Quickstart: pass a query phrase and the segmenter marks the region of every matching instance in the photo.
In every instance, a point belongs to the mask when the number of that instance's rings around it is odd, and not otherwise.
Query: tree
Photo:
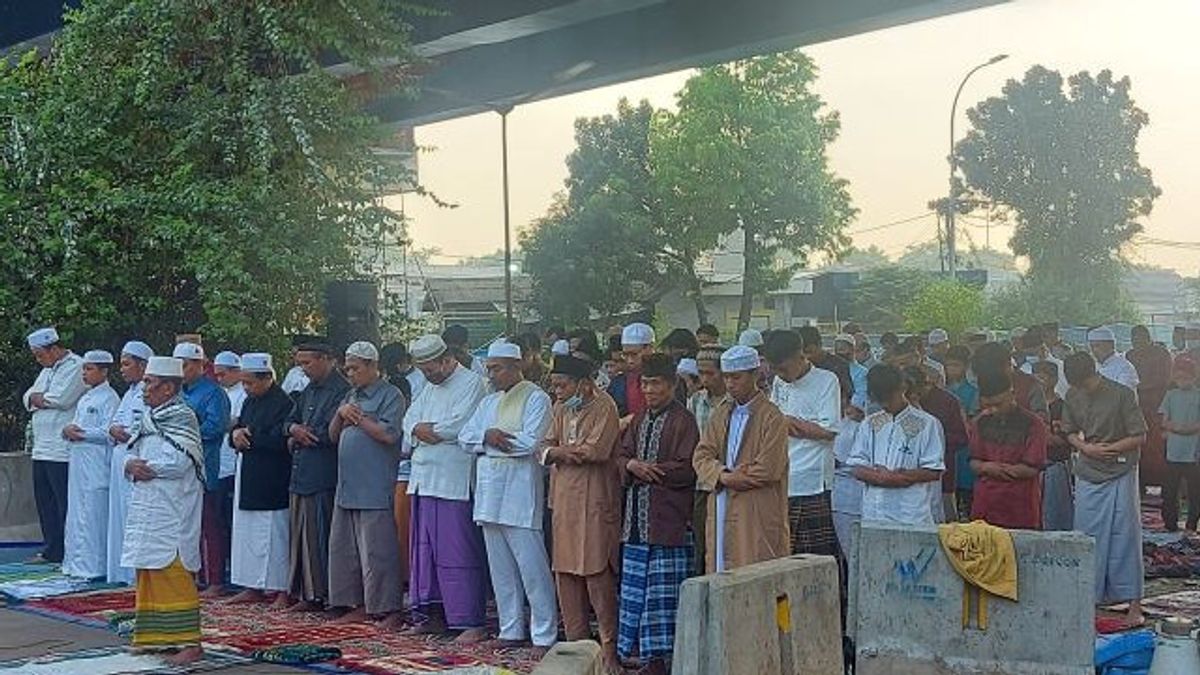
[[[967,248],[958,250],[959,269],[990,269],[1017,270],[1015,257],[1008,253],[986,248],[977,248],[972,242]],[[911,245],[905,249],[904,253],[895,262],[902,266],[933,271],[942,269],[941,251],[937,241],[929,241]]]
[[[1064,81],[1061,74],[1036,65],[1019,81],[1009,80],[1000,96],[989,98],[967,112],[973,127],[953,151],[971,191],[1012,211],[1016,221],[1011,245],[1015,254],[1029,258],[1028,288],[1044,311],[1065,322],[1090,323],[1112,315],[1119,292],[1122,269],[1121,248],[1143,228],[1137,220],[1148,215],[1161,191],[1152,180],[1150,170],[1139,163],[1137,138],[1149,116],[1135,105],[1129,78],[1115,79],[1107,69],[1095,76],[1083,71]]]
[[[893,265],[863,271],[852,293],[849,315],[857,321],[878,331],[898,330],[904,327],[907,307],[934,281],[935,276],[927,271]]]
[[[367,79],[403,86],[398,74],[413,59],[404,17],[410,6],[388,0],[218,2],[214,0],[92,0],[69,12],[47,59],[30,53],[14,65],[0,65],[0,316],[4,317],[0,342],[15,349],[28,326],[55,322],[74,345],[116,347],[134,335],[165,348],[174,332],[200,330],[210,342],[263,349],[281,348],[285,333],[317,324],[325,281],[357,275],[356,254],[364,245],[402,229],[402,221],[376,204],[376,186],[404,181],[371,152],[384,133],[362,110],[364,90],[352,90],[322,67],[321,58],[330,53],[367,70]],[[400,65],[384,74],[372,66],[386,59]]]
[[[984,297],[981,289],[976,286],[947,279],[940,279],[927,284],[903,307],[905,330],[914,331],[930,330],[941,327],[952,335],[959,335],[971,326],[977,326],[983,317]]]
[[[661,195],[669,195],[671,223],[703,227],[703,231],[727,235],[739,230],[744,234],[743,291],[739,316],[739,331],[748,325],[754,296],[781,287],[814,250],[836,254],[849,243],[843,229],[855,216],[845,181],[834,174],[828,165],[827,148],[837,137],[841,122],[836,112],[827,111],[822,100],[811,88],[816,76],[815,64],[800,51],[789,51],[707,68],[689,80],[678,96],[678,113],[660,115],[654,127],[652,158]]]
[[[546,215],[521,235],[521,247],[525,252],[525,269],[532,277],[542,317],[567,323],[587,319],[591,309],[605,315],[623,312],[628,306],[648,303],[661,284],[665,254],[649,158],[650,125],[655,111],[646,100],[635,106],[622,98],[614,115],[578,119],[575,124],[576,148],[567,159],[566,192],[558,197]]]
[[[864,249],[855,246],[851,246],[840,254],[836,259],[831,261],[829,265],[836,265],[864,270],[887,266],[893,263],[883,250],[874,244]]]

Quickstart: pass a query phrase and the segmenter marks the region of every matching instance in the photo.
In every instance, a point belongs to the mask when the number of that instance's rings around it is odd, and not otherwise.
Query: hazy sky
[[[1194,40],[1200,29],[1200,0],[1019,0],[1011,3],[805,47],[820,68],[817,90],[842,119],[842,135],[830,150],[833,169],[850,181],[853,200],[860,212],[851,233],[926,213],[926,202],[946,192],[949,109],[955,86],[969,68],[1000,52],[1011,58],[975,74],[959,103],[958,137],[968,126],[963,110],[998,92],[1006,79],[1019,78],[1034,63],[1067,73],[1108,69],[1132,79],[1134,100],[1151,118],[1139,141],[1140,154],[1163,192],[1145,223],[1147,236],[1174,241],[1200,242],[1200,52]],[[433,148],[420,156],[420,182],[458,208],[444,209],[412,196],[404,199],[415,247],[439,247],[448,257],[486,254],[503,246],[498,116],[485,114],[419,127],[416,134],[418,144]],[[648,99],[657,106],[669,106],[690,72],[680,72],[520,106],[509,117],[511,199],[514,228],[521,229],[543,214],[566,175],[564,159],[573,148],[573,120],[613,112],[619,98]],[[935,220],[931,217],[854,236],[857,246],[877,245],[894,255],[910,244],[935,238]],[[1135,260],[1172,267],[1193,276],[1200,270],[1200,251],[1148,245],[1135,248]],[[991,228],[991,245],[1006,248],[1009,229]],[[977,224],[964,228],[979,246],[984,244],[984,229]]]

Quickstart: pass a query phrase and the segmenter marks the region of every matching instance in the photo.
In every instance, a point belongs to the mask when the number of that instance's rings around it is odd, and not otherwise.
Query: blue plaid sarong
[[[676,547],[626,543],[622,550],[619,622],[617,650],[621,659],[628,659],[635,651],[643,664],[655,659],[668,659],[672,656],[680,587],[691,574],[693,547],[689,545]]]

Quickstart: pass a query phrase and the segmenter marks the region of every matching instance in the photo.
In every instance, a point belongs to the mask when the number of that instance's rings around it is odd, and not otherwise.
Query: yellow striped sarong
[[[183,647],[197,645],[201,643],[199,597],[192,573],[186,570],[178,557],[165,569],[136,569],[135,623],[132,644],[137,647]]]

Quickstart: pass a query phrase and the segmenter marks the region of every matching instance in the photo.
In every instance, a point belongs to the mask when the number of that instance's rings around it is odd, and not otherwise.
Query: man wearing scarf
[[[201,568],[200,539],[204,489],[204,456],[197,417],[181,396],[184,372],[182,360],[169,357],[150,357],[143,382],[147,413],[134,424],[128,446],[125,474],[133,482],[128,509],[121,565],[136,569],[135,622],[132,644],[137,649],[178,649],[167,661],[176,666],[202,659],[199,598],[193,575]]]
[[[586,359],[565,354],[556,358],[549,379],[558,402],[541,451],[542,463],[552,469],[553,479],[550,483],[550,504],[552,515],[552,562],[567,641],[591,638],[589,607],[596,614],[604,665],[608,673],[622,673],[616,654],[618,543],[619,539],[620,493],[614,449],[619,436],[619,419],[615,402],[594,382],[595,365]]]
[[[977,477],[972,504],[971,518],[1004,528],[1037,530],[1042,528],[1042,504],[1041,473],[1046,463],[1047,431],[1045,423],[1037,416],[1017,406],[1011,380],[1005,373],[983,374],[979,380],[982,413],[971,421],[968,430],[972,469]]]
[[[536,651],[545,652],[556,642],[558,620],[554,586],[542,532],[545,498],[543,469],[535,452],[550,422],[551,400],[535,383],[523,379],[520,346],[500,339],[489,346],[485,367],[494,392],[483,398],[457,438],[464,450],[478,456],[473,518],[482,529],[493,588],[495,592],[500,625],[499,642],[508,645],[521,644],[530,638]],[[530,610],[529,626],[525,617],[526,600]]]
[[[647,408],[635,417],[623,436],[617,462],[625,487],[625,514],[622,529],[622,569],[617,650],[621,658],[628,659],[635,651],[645,673],[666,675],[672,653],[680,586],[692,573],[694,548],[688,532],[694,509],[695,472],[691,459],[700,435],[693,415],[675,398],[676,372],[674,364],[666,354],[652,354],[643,360],[640,377]]]

